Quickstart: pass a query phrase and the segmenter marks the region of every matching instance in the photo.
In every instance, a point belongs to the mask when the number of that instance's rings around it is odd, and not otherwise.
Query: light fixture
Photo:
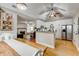
[[[26,10],[27,9],[27,5],[24,3],[17,3],[16,5],[18,9],[22,10]]]
[[[48,18],[59,18],[63,16],[60,12],[52,10],[53,11],[50,11],[48,16],[50,17]]]
[[[55,13],[55,11],[51,10],[49,13],[48,17],[49,15],[49,19],[50,18],[54,17]]]

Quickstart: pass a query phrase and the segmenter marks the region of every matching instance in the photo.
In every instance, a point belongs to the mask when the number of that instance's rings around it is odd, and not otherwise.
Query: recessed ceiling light
[[[17,3],[16,5],[18,9],[22,10],[26,10],[27,9],[27,5],[24,3]]]

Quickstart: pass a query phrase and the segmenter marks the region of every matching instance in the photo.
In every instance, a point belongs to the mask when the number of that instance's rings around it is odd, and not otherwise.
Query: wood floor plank
[[[8,45],[3,41],[1,41],[0,44],[0,56],[19,56],[19,54]]]

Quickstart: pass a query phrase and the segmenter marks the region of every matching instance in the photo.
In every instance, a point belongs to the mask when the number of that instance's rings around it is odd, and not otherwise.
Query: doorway
[[[62,35],[62,39],[67,40],[72,40],[73,38],[73,25],[62,25],[61,28],[61,33],[62,31],[61,37]]]

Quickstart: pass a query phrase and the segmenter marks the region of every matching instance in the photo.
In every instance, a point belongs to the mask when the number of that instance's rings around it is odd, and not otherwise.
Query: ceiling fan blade
[[[48,9],[52,9],[53,7],[53,3],[51,3],[47,6],[45,7]]]
[[[40,15],[45,13],[51,10],[49,9],[47,10],[42,11],[39,13]]]
[[[40,15],[47,12],[52,10],[53,8],[53,3],[49,4],[46,8],[47,10],[42,11],[39,13]]]
[[[61,13],[56,13],[56,15],[60,16],[58,17],[62,17],[65,16]]]
[[[14,5],[12,5],[13,8],[18,8]]]
[[[59,9],[63,11],[67,11],[66,10],[59,7],[54,7],[57,9]]]

